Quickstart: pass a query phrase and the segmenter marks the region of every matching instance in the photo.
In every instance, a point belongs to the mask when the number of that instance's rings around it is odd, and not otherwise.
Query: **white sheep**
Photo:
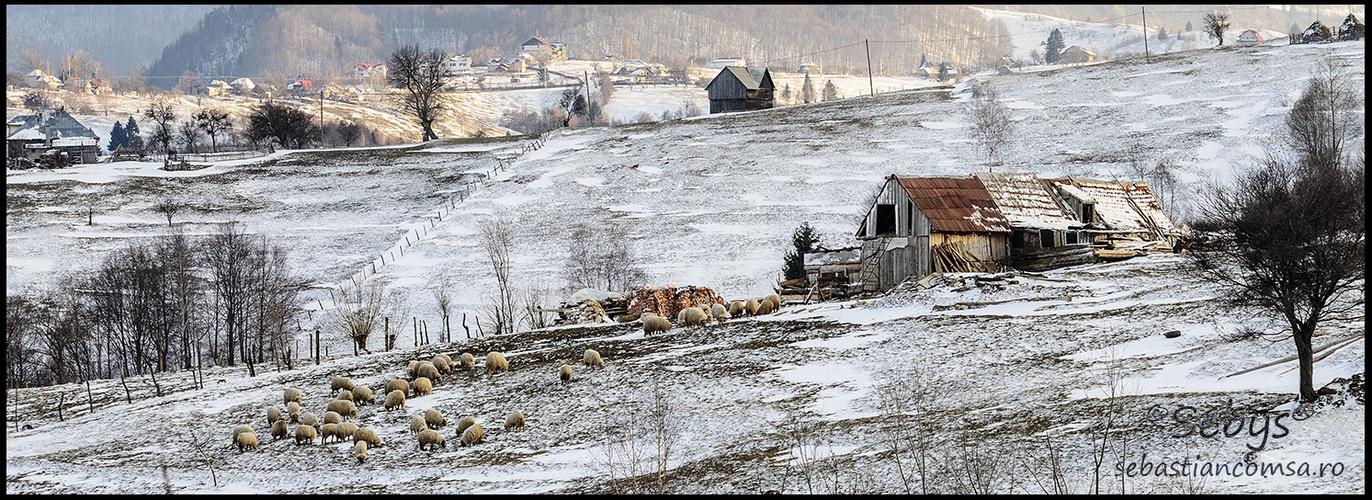
[[[268,408],[267,413],[267,419],[269,424],[274,424],[278,421],[282,419],[281,411],[273,406]]]
[[[756,313],[758,315],[767,314],[778,311],[781,306],[781,301],[778,295],[772,294],[765,297],[759,302],[759,306]]]
[[[321,436],[321,444],[326,444],[331,436],[341,442],[341,437],[337,436],[337,429],[338,425],[333,423],[325,423],[321,428],[320,434]]]
[[[416,371],[420,361],[416,360],[411,360],[408,365],[406,372],[408,376],[412,378],[416,375]]]
[[[724,305],[716,303],[710,306],[710,313],[714,320],[719,323],[724,323],[729,319],[729,315]]]
[[[250,430],[236,435],[235,439],[235,443],[238,447],[239,451],[242,452],[247,448],[257,449],[258,443],[255,433]]]
[[[446,442],[442,435],[436,431],[429,429],[425,429],[418,433],[417,437],[419,444],[419,449],[424,450],[424,445],[429,444],[431,451],[434,445],[446,447]]]
[[[389,411],[390,410],[397,407],[404,411],[404,407],[406,398],[405,393],[399,390],[393,390],[388,394],[384,404],[384,409]]]
[[[470,371],[475,369],[475,360],[474,356],[470,353],[465,352],[460,355],[458,363],[461,368],[466,371]]]
[[[428,394],[432,391],[432,384],[428,378],[422,376],[415,379],[414,383],[412,385],[414,396],[416,397]]]
[[[436,382],[441,381],[441,376],[437,367],[432,362],[426,361],[421,361],[415,371],[415,376],[427,378],[431,381]]]
[[[430,363],[437,368],[438,371],[442,373],[451,373],[452,369],[451,360],[448,356],[441,354],[436,354]]]
[[[424,416],[419,414],[411,416],[409,428],[412,433],[418,434],[419,432],[428,428]]]
[[[301,415],[302,409],[299,403],[293,401],[287,404],[287,410],[289,418],[291,423],[298,423]]]
[[[253,428],[249,425],[240,425],[235,427],[232,431],[231,444],[237,444],[239,436],[244,433],[253,432]]]
[[[271,434],[274,440],[288,438],[288,427],[285,420],[278,420],[272,425]]]
[[[409,395],[409,383],[402,379],[391,379],[386,383],[384,392],[388,394],[393,391],[399,390],[407,396]]]
[[[312,412],[305,412],[300,415],[299,422],[300,424],[315,427],[317,427],[319,423],[318,417]]]
[[[354,383],[347,377],[335,377],[331,383],[331,393],[337,392],[340,390],[350,390],[355,387]]]
[[[571,380],[572,376],[572,369],[569,365],[563,364],[559,369],[559,377],[562,383],[567,383]]]
[[[374,430],[367,428],[358,428],[352,435],[354,441],[362,441],[368,443],[369,447],[376,447],[380,446],[381,442]]]
[[[425,422],[429,427],[434,428],[445,426],[447,422],[446,418],[441,413],[441,412],[435,409],[427,409],[424,414],[424,418]]]
[[[653,314],[642,314],[643,327],[645,336],[660,332],[665,332],[671,330],[671,325],[667,318]]]
[[[346,400],[333,400],[328,403],[326,407],[326,411],[335,413],[343,417],[356,417],[358,414],[358,410],[352,401]]]
[[[728,307],[728,313],[730,317],[741,317],[746,314],[745,303],[741,300],[733,300]]]
[[[295,439],[297,446],[303,443],[313,444],[313,440],[317,437],[317,432],[315,428],[309,425],[301,424],[296,427],[295,432]]]
[[[678,324],[683,327],[688,326],[703,326],[708,322],[709,318],[708,314],[698,307],[690,307],[682,310],[678,316]]]
[[[597,350],[591,349],[587,349],[583,355],[583,365],[594,367],[604,367],[604,362]]]
[[[359,405],[370,403],[375,403],[375,399],[371,390],[365,386],[356,386],[352,393],[352,401]]]
[[[519,411],[515,411],[508,416],[505,422],[505,428],[507,431],[521,429],[525,428],[526,423],[524,414]]]
[[[342,423],[342,418],[341,413],[333,410],[327,410],[322,420],[323,424],[338,424]]]
[[[359,464],[361,464],[365,461],[367,449],[367,443],[364,441],[356,441],[354,448],[354,455],[357,459]]]
[[[463,446],[470,446],[480,441],[484,435],[484,430],[480,424],[472,424],[463,431],[461,435],[461,441]]]
[[[468,427],[475,424],[474,418],[470,416],[460,418],[456,425],[456,431],[458,435],[461,435],[465,430]]]
[[[338,395],[335,400],[341,400],[354,401],[354,393],[350,390],[342,390]]]
[[[755,316],[760,306],[759,301],[754,298],[750,298],[746,300],[744,307],[746,311],[749,316]]]
[[[302,396],[301,393],[298,389],[294,388],[285,388],[283,396],[283,404],[288,404],[293,401],[299,404],[302,400]]]
[[[507,361],[501,352],[489,352],[486,363],[486,368],[488,372],[508,370],[509,366]]]
[[[338,425],[336,432],[340,440],[351,440],[358,427],[357,425],[350,422],[344,422]]]

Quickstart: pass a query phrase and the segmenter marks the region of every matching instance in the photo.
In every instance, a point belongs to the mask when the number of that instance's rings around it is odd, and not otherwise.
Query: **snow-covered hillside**
[[[669,485],[677,492],[806,492],[806,477],[842,492],[905,492],[885,434],[902,417],[881,411],[883,384],[924,373],[944,388],[930,417],[944,464],[1042,451],[1046,433],[1066,447],[1074,489],[1087,471],[1088,428],[1112,402],[1121,403],[1132,450],[1168,460],[1201,455],[1210,463],[1244,461],[1246,441],[1170,438],[1166,428],[1141,423],[1148,408],[1192,405],[1215,411],[1230,397],[1243,415],[1282,406],[1296,390],[1290,363],[1221,380],[1222,376],[1292,354],[1287,346],[1224,341],[1241,328],[1279,329],[1274,323],[1216,307],[1217,288],[1185,279],[1179,256],[1155,256],[1118,263],[1058,270],[1000,291],[951,286],[872,302],[790,307],[781,314],[646,338],[635,324],[560,328],[419,348],[404,334],[397,351],[351,357],[336,332],[329,340],[331,360],[248,377],[242,368],[214,369],[205,391],[186,391],[187,373],[158,377],[174,393],[157,397],[140,377],[129,405],[117,380],[92,383],[97,412],[84,414],[85,387],[30,389],[9,406],[31,430],[7,428],[7,490],[25,492],[200,492],[602,492],[611,489],[603,459],[608,429],[641,418],[654,379],[675,402],[680,433]],[[460,284],[456,310],[478,315],[495,286],[477,237],[481,223],[502,218],[514,239],[514,282],[565,295],[561,273],[573,226],[623,226],[653,283],[709,286],[731,300],[771,293],[796,226],[809,221],[828,247],[850,246],[868,196],[887,175],[960,175],[987,168],[964,119],[969,83],[773,109],[647,124],[555,131],[544,143],[525,135],[386,148],[279,152],[265,159],[218,164],[200,171],[168,173],[146,163],[101,164],[47,172],[7,172],[7,290],[12,294],[90,272],[111,249],[164,232],[166,220],[150,206],[167,195],[189,204],[177,218],[190,234],[209,234],[217,223],[234,220],[290,249],[292,266],[319,286],[308,295],[311,310],[329,302],[328,288],[358,272],[398,293],[410,315],[437,321],[430,288],[447,277]],[[1201,181],[1222,179],[1262,158],[1317,56],[1335,57],[1359,86],[1366,84],[1363,42],[1292,46],[1282,42],[1177,53],[985,78],[1010,106],[1016,131],[997,170],[1105,179],[1129,177],[1127,150],[1138,141],[1150,162],[1165,158],[1182,167],[1184,187],[1168,210],[1182,223]],[[228,448],[229,430],[250,421],[267,442],[264,412],[288,385],[305,390],[307,409],[321,412],[331,376],[346,374],[375,388],[404,372],[405,362],[441,352],[492,351],[510,355],[510,373],[454,376],[398,414],[369,406],[357,418],[389,443],[356,467],[345,445],[295,447],[279,441],[243,455]],[[1154,477],[1127,483],[1127,491],[1365,493],[1364,406],[1352,403],[1295,423],[1254,460],[1265,463],[1342,463],[1340,476],[1211,478],[1201,485]],[[473,415],[490,429],[487,443],[463,449],[447,428],[448,449],[417,452],[404,419],[428,407],[450,416]],[[1317,384],[1364,371],[1364,343],[1360,340],[1316,365]],[[575,383],[559,385],[554,370],[590,347],[606,355],[604,370],[579,369]],[[1072,296],[967,310],[934,310],[955,301]],[[1024,472],[998,479],[993,491],[1040,492]],[[1315,343],[1358,335],[1363,325],[1332,322]],[[530,430],[504,433],[499,422],[513,409],[530,415]],[[783,432],[792,416],[819,426],[794,440]],[[800,455],[835,465],[827,480]],[[981,443],[977,453],[953,451],[959,438]],[[213,486],[201,454],[215,463],[220,487]],[[1116,361],[1126,370],[1113,384],[1106,375]],[[59,399],[68,403],[65,423],[51,409]],[[1100,391],[1114,387],[1124,398],[1103,400]],[[202,453],[189,444],[200,436],[211,443]]]

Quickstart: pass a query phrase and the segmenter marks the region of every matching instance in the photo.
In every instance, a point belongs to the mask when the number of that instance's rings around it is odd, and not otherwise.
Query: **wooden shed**
[[[983,184],[1000,211],[1007,219],[1011,228],[1010,243],[1010,265],[1016,269],[1038,271],[1067,266],[1091,263],[1093,254],[1090,237],[1082,233],[1085,226],[1061,197],[1056,195],[1045,182],[1032,173],[1000,173],[980,172],[974,174]]]
[[[1082,220],[1091,222],[1095,227],[1090,233],[1102,236],[1114,235],[1135,237],[1147,240],[1174,242],[1181,233],[1172,223],[1152,191],[1151,186],[1144,182],[1116,182],[1085,179],[1062,178],[1045,180],[1068,203],[1074,206],[1090,206],[1083,215]]]
[[[774,85],[768,69],[764,67],[747,68],[736,66],[727,66],[716,76],[706,88],[710,102],[710,113],[738,112],[772,108],[774,104]]]
[[[917,278],[936,272],[1001,271],[1009,260],[1009,239],[1011,227],[980,180],[974,177],[901,177],[894,175],[887,178],[856,234],[862,246],[862,283],[865,291],[884,292],[911,277]]]

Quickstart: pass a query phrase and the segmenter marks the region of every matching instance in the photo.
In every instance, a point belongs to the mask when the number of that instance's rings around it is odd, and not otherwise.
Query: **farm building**
[[[1057,191],[1060,197],[1080,215],[1083,221],[1089,220],[1095,227],[1086,230],[1097,242],[1110,235],[1130,237],[1172,243],[1181,233],[1172,223],[1154,194],[1149,184],[1142,182],[1116,182],[1067,178],[1063,179],[1046,179],[1047,184]]]
[[[736,66],[729,66],[722,69],[706,88],[710,102],[710,113],[738,112],[772,108],[774,104],[774,85],[769,71],[764,67],[747,68]]]
[[[1242,43],[1254,43],[1264,41],[1263,36],[1257,30],[1249,29],[1242,32],[1237,38],[1237,42]]]
[[[1060,62],[1064,64],[1079,63],[1086,63],[1095,61],[1097,56],[1094,52],[1088,50],[1078,45],[1074,45],[1066,49],[1061,53]]]
[[[97,162],[99,137],[92,131],[63,110],[59,109],[46,108],[33,115],[19,115],[7,122],[6,158],[24,157],[30,160],[36,160],[54,149],[66,155],[68,163],[93,163]]]
[[[938,272],[997,271],[1004,267],[1010,256],[1009,239],[1011,227],[980,180],[974,177],[901,177],[894,175],[887,178],[856,234],[861,243],[861,278],[864,291],[885,292],[906,279]]]
[[[1017,269],[1033,271],[1090,263],[1093,257],[1090,238],[1084,236],[1081,231],[1085,225],[1044,182],[1032,173],[979,173],[972,174],[980,180],[1011,228],[1010,243],[1010,265]]]
[[[804,253],[802,257],[807,283],[813,285],[818,289],[833,287],[846,294],[848,285],[860,282],[861,268],[861,247],[848,247],[839,249],[830,249],[818,248],[811,252]]]

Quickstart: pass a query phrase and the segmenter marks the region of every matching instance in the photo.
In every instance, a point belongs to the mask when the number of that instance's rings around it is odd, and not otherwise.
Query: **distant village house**
[[[1083,63],[1087,63],[1095,61],[1097,57],[1095,53],[1084,48],[1078,45],[1074,45],[1066,49],[1061,53],[1060,62],[1064,64]]]
[[[561,43],[551,43],[541,37],[536,36],[523,43],[520,51],[533,55],[546,55],[550,56],[550,60],[557,61],[566,60],[566,55],[565,44]]]
[[[1264,40],[1263,36],[1257,30],[1249,29],[1242,32],[1237,38],[1237,42],[1242,43],[1256,43]]]
[[[35,114],[17,116],[7,122],[6,157],[11,158],[22,157],[35,162],[41,157],[54,151],[66,155],[66,161],[70,163],[93,163],[97,161],[100,137],[63,110],[59,109],[45,108]]]
[[[706,88],[710,104],[710,114],[719,113],[748,111],[773,108],[775,103],[774,98],[775,88],[769,71],[764,67],[747,68],[734,66],[729,66],[722,69]]]

